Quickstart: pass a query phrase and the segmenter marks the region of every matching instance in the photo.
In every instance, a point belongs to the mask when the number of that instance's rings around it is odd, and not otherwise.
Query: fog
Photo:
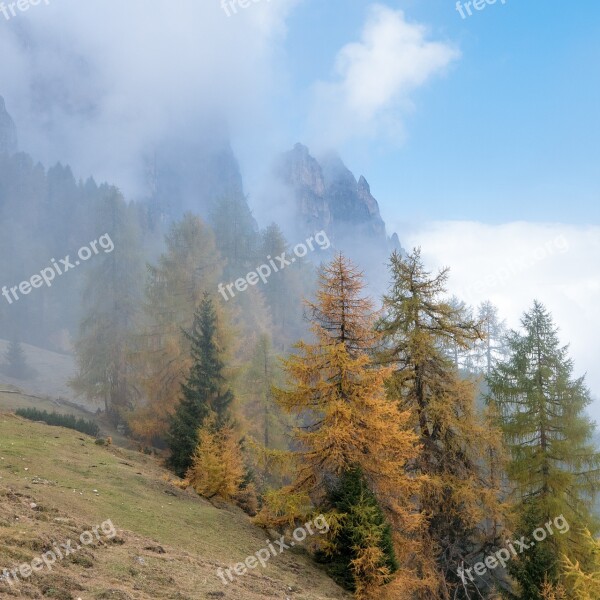
[[[272,156],[276,148],[283,149],[273,131],[278,131],[271,119],[274,88],[284,83],[285,75],[276,56],[285,34],[285,18],[295,1],[262,2],[227,18],[218,2],[183,0],[175,3],[158,0],[150,5],[142,0],[125,2],[63,0],[34,6],[7,21],[0,19],[0,82],[9,111],[17,123],[21,148],[48,166],[59,160],[72,166],[76,175],[114,182],[130,197],[145,193],[143,156],[167,140],[198,143],[217,122],[221,133],[233,131],[241,146],[251,137],[262,157]],[[263,129],[268,135],[257,135]]]

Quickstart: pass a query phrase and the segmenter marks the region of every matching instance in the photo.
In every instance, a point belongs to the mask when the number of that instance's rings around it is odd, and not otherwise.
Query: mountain
[[[0,95],[0,153],[15,154],[18,150],[18,145],[16,125],[6,109],[4,98]]]
[[[145,158],[146,168],[146,180],[149,191],[148,201],[154,212],[166,217],[168,221],[179,219],[186,211],[192,211],[207,219],[210,215],[216,203],[224,198],[244,198],[243,184],[239,165],[226,135],[207,127],[200,127],[193,140],[164,140]]]
[[[295,200],[299,226],[308,233],[323,229],[339,242],[345,238],[352,239],[359,238],[370,241],[384,248],[388,246],[385,224],[381,217],[377,200],[372,196],[369,185],[363,175],[357,180],[336,154],[330,154],[318,161],[310,153],[307,147],[298,142],[293,149],[282,156],[276,169],[276,174],[285,185],[292,189]]]
[[[331,153],[317,160],[304,145],[297,143],[292,150],[282,155],[276,165],[275,174],[279,181],[290,191],[294,204],[294,240],[321,230],[326,231],[334,249],[343,252],[368,272],[371,279],[379,287],[384,281],[384,265],[393,249],[402,250],[398,237],[395,233],[389,238],[386,232],[386,226],[381,216],[379,206],[365,177],[361,175],[358,180],[336,153]]]

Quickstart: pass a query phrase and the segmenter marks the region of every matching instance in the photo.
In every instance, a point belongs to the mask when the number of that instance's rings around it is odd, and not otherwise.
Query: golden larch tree
[[[341,254],[321,269],[316,301],[306,303],[315,343],[298,342],[297,351],[283,362],[288,387],[276,390],[276,399],[285,410],[298,418],[301,424],[295,431],[294,440],[297,469],[291,485],[268,499],[263,516],[280,523],[306,517],[312,509],[324,513],[332,525],[328,551],[330,555],[340,551],[339,545],[344,529],[350,522],[361,523],[365,530],[351,549],[349,564],[357,597],[368,598],[377,589],[377,597],[382,598],[381,585],[392,581],[392,573],[384,558],[386,528],[379,518],[369,519],[368,514],[381,510],[392,531],[393,549],[400,562],[409,553],[405,541],[407,534],[420,526],[420,516],[415,513],[413,499],[418,489],[418,480],[406,475],[406,464],[417,456],[416,435],[407,428],[410,416],[385,398],[384,381],[390,375],[391,369],[375,365],[371,356],[378,340],[373,328],[375,317],[372,301],[363,296],[364,285],[362,273]],[[360,473],[358,502],[344,513],[336,509],[331,499],[347,473]],[[401,569],[395,577],[403,580],[402,590],[407,593],[415,582],[412,573]]]
[[[478,579],[476,583],[460,575],[500,543],[504,513],[500,499],[502,452],[500,431],[476,407],[477,381],[462,376],[454,359],[456,353],[468,350],[482,336],[481,325],[469,318],[461,304],[449,301],[446,293],[447,269],[433,276],[425,270],[418,248],[406,257],[394,251],[390,259],[391,285],[384,299],[383,315],[376,326],[383,336],[383,348],[379,355],[381,364],[392,367],[393,372],[387,383],[388,397],[410,414],[410,425],[419,437],[421,449],[418,458],[410,464],[414,472],[426,477],[419,499],[420,508],[427,516],[427,525],[415,540],[419,550],[416,559],[417,568],[429,585],[419,592],[418,598],[425,600],[444,600],[467,597],[492,587],[492,582]]]

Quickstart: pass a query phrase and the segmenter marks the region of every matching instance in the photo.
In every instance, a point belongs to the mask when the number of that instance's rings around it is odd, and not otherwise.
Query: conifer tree
[[[384,313],[378,324],[384,344],[379,356],[381,363],[392,366],[393,372],[387,382],[388,398],[412,416],[410,422],[421,443],[420,455],[410,465],[414,473],[427,476],[419,498],[421,510],[428,516],[426,526],[414,537],[425,587],[417,595],[424,599],[466,598],[475,591],[475,585],[460,578],[461,569],[479,560],[494,544],[499,533],[496,525],[501,519],[498,484],[489,472],[490,445],[499,444],[499,437],[492,435],[483,417],[476,412],[476,381],[461,378],[449,348],[468,350],[481,335],[478,323],[468,317],[460,303],[451,303],[446,300],[447,269],[432,277],[425,269],[418,250],[405,257],[394,251],[390,260],[392,281],[388,292],[384,297]],[[487,582],[478,582],[478,590],[486,589]]]
[[[515,509],[519,530],[528,533],[562,515],[569,524],[569,532],[563,535],[552,535],[539,542],[511,564],[511,572],[519,585],[519,600],[539,600],[545,579],[552,585],[563,582],[561,560],[563,555],[580,564],[584,571],[590,566],[590,554],[586,551],[581,532],[587,527],[594,533],[599,529],[592,513],[593,498],[600,488],[600,456],[592,442],[594,426],[584,411],[592,401],[583,377],[573,378],[573,363],[568,357],[568,347],[561,347],[557,331],[550,314],[542,304],[536,301],[531,309],[522,318],[523,333],[513,332],[509,339],[509,359],[492,370],[489,380],[490,394],[488,400],[496,409],[510,453],[508,475],[514,487]]]
[[[221,198],[216,204],[211,214],[210,221],[213,228],[218,249],[225,260],[224,277],[230,281],[246,274],[248,269],[257,267],[254,263],[257,257],[257,250],[259,243],[258,227],[246,200],[243,196],[232,196]]]
[[[212,412],[198,430],[198,442],[194,452],[192,464],[186,475],[190,485],[201,495],[209,499],[217,496],[225,500],[232,500],[239,492],[245,476],[245,467],[238,437],[234,429],[229,425],[218,425],[216,414]]]
[[[227,386],[223,372],[224,366],[221,357],[221,351],[217,343],[217,316],[210,296],[206,293],[195,315],[192,330],[185,333],[191,345],[192,366],[186,382],[182,386],[182,398],[172,418],[168,438],[168,442],[171,453],[168,463],[180,476],[184,476],[193,463],[193,459],[198,443],[198,432],[207,417],[211,416],[214,421],[213,429],[218,430],[229,423],[229,407],[233,399],[233,394]]]
[[[118,190],[113,189],[112,193],[100,207],[97,219],[99,225],[109,227],[108,238],[100,238],[108,250],[112,246],[111,252],[101,252],[88,267],[88,273],[82,299],[84,312],[75,346],[78,369],[77,374],[70,382],[71,388],[91,399],[98,399],[104,401],[105,411],[116,424],[131,408],[135,399],[134,381],[127,359],[128,341],[133,330],[142,295],[143,268],[140,237],[134,206],[127,206]]]
[[[21,345],[16,339],[12,339],[8,346],[5,357],[6,359],[6,364],[3,368],[3,372],[10,377],[18,379],[27,379],[33,374],[33,370],[28,366],[25,354]]]
[[[281,482],[283,475],[280,468],[282,455],[288,448],[288,440],[290,428],[289,418],[276,403],[273,393],[273,387],[282,384],[282,376],[277,355],[273,351],[270,337],[266,334],[261,334],[255,344],[249,346],[250,353],[247,366],[243,372],[236,396],[240,401],[241,414],[244,421],[244,429],[254,465],[255,482],[261,490]]]
[[[586,570],[584,570],[578,560],[572,560],[566,556],[563,557],[562,568],[565,585],[570,591],[569,600],[595,600],[600,597],[600,540],[594,539],[589,530],[585,529],[583,532],[583,543],[584,551],[588,558],[586,561],[588,565]]]
[[[392,530],[373,492],[368,488],[360,470],[356,468],[344,472],[337,486],[329,493],[329,501],[334,510],[344,516],[339,525],[328,553],[322,551],[317,554],[317,560],[326,564],[328,573],[344,587],[360,594],[374,587],[378,587],[392,574],[398,571],[399,567],[394,548]],[[378,560],[383,568],[378,572],[372,573],[368,565],[363,574],[361,562],[369,558],[359,550],[364,548],[376,548],[380,556]]]
[[[478,340],[475,345],[475,361],[481,371],[488,375],[490,374],[493,367],[498,361],[506,357],[506,337],[508,332],[504,321],[500,321],[498,314],[498,308],[488,301],[480,303],[478,310],[478,319],[481,323],[484,336],[482,340]]]
[[[455,365],[462,373],[469,374],[474,373],[477,369],[475,352],[476,342],[465,345],[462,340],[456,340],[452,337],[448,337],[446,341],[448,347],[447,354],[452,360]],[[457,297],[454,296],[448,300],[448,304],[457,314],[461,314],[464,320],[470,322],[474,322],[472,308]]]
[[[312,508],[325,513],[334,523],[326,550],[333,556],[343,552],[349,538],[355,540],[349,574],[358,597],[363,598],[389,580],[393,569],[381,513],[373,507],[377,503],[394,532],[394,547],[400,559],[405,557],[408,548],[403,542],[408,532],[418,526],[419,516],[414,514],[411,502],[418,483],[405,474],[406,463],[416,457],[415,435],[405,428],[409,414],[400,412],[395,405],[386,401],[383,383],[390,370],[374,365],[370,355],[377,338],[373,330],[374,318],[372,302],[362,295],[364,286],[361,273],[341,254],[321,270],[316,301],[306,303],[316,342],[298,342],[297,351],[284,361],[284,370],[288,379],[288,388],[276,390],[277,400],[284,409],[302,419],[295,433],[297,471],[292,484],[277,496],[268,498],[266,510],[272,520],[284,522],[302,517]],[[370,501],[355,503],[342,514],[335,510],[335,492],[355,469],[361,473]],[[415,583],[410,573],[402,573],[405,592]]]
[[[148,267],[149,281],[146,289],[141,322],[132,341],[133,350],[130,357],[137,376],[137,388],[142,399],[129,419],[129,425],[134,435],[148,443],[161,444],[170,425],[170,420],[180,399],[181,386],[192,366],[189,338],[181,332],[192,329],[196,309],[201,303],[204,292],[216,290],[221,274],[222,262],[216,249],[214,233],[197,217],[187,213],[181,221],[173,224],[166,238],[166,250],[159,258],[157,264]],[[218,334],[221,346],[225,345],[227,330],[222,316]],[[215,304],[215,310],[220,313],[219,306]]]
[[[292,342],[305,333],[304,324],[302,320],[302,296],[307,295],[306,290],[314,284],[313,272],[307,260],[295,257],[294,265],[278,271],[271,276],[267,285],[261,288],[269,307],[274,328],[273,337],[275,341],[287,341]],[[284,253],[289,257],[291,253],[287,243],[279,227],[273,223],[262,232],[259,256],[261,260],[266,263],[272,259],[277,265],[277,258]]]

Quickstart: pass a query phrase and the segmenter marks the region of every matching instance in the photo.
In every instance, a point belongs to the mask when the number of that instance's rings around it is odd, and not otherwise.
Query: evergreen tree
[[[248,444],[252,456],[255,483],[262,489],[281,483],[283,475],[280,468],[282,455],[288,448],[288,437],[290,429],[289,419],[277,404],[273,394],[273,387],[282,384],[282,375],[277,356],[273,350],[270,338],[267,334],[261,334],[255,344],[249,345],[250,354],[247,365],[242,374],[236,395],[240,400],[241,414],[244,420],[244,430],[248,437]]]
[[[287,342],[291,342],[306,333],[303,320],[302,301],[303,295],[308,295],[307,290],[311,290],[314,285],[314,271],[306,260],[296,257],[293,265],[271,275],[267,285],[261,287],[269,308],[274,329],[273,336],[274,340],[282,345]],[[284,253],[289,257],[291,253],[282,232],[278,226],[273,223],[262,232],[259,256],[261,262],[266,263],[271,259],[277,264],[277,258]]]
[[[131,371],[127,363],[127,344],[134,326],[142,295],[143,266],[139,233],[134,207],[126,205],[119,191],[113,188],[113,194],[101,207],[97,217],[99,227],[106,226],[109,231],[108,237],[100,236],[108,252],[102,251],[95,259],[95,264],[90,264],[82,301],[84,313],[75,347],[78,371],[69,384],[74,390],[90,399],[100,399],[114,422],[118,422],[131,408],[135,399],[135,393]]]
[[[360,549],[377,546],[381,553],[378,565],[390,575],[398,571],[399,567],[395,552],[391,528],[374,494],[368,487],[359,469],[355,468],[344,472],[337,486],[330,492],[329,499],[332,508],[343,516],[340,520],[331,540],[329,553],[319,551],[316,559],[326,564],[328,573],[342,586],[353,591],[368,590],[371,583],[368,570],[363,574],[358,563],[361,559]]]
[[[424,587],[417,596],[425,599],[468,598],[470,593],[475,593],[474,586],[459,579],[460,569],[479,560],[497,541],[498,531],[497,524],[501,519],[499,483],[490,472],[490,452],[498,453],[499,436],[495,436],[476,409],[476,381],[461,378],[453,355],[448,349],[468,350],[480,336],[479,324],[468,317],[462,304],[446,302],[447,269],[432,277],[425,269],[418,248],[405,258],[395,251],[390,260],[392,280],[388,294],[384,296],[384,313],[378,324],[384,343],[380,356],[381,363],[392,366],[393,372],[387,383],[389,397],[404,411],[410,411],[412,426],[419,437],[421,448],[419,455],[410,465],[413,473],[427,476],[419,500],[421,510],[428,516],[426,524],[414,540]],[[478,587],[483,590],[487,584],[483,581]]]
[[[385,526],[381,522],[381,513],[373,507],[375,498],[394,533],[394,547],[401,559],[409,551],[404,539],[420,522],[410,503],[419,483],[405,474],[406,463],[416,456],[415,435],[406,429],[408,414],[400,411],[385,399],[383,382],[390,370],[374,365],[370,355],[377,338],[373,330],[374,316],[371,300],[362,296],[364,285],[361,273],[341,254],[321,270],[316,302],[306,303],[316,341],[312,344],[298,342],[297,352],[284,361],[284,370],[288,378],[289,388],[276,390],[276,399],[285,410],[301,419],[301,425],[295,432],[295,455],[297,467],[292,484],[277,494],[268,497],[265,509],[266,519],[282,523],[305,517],[312,508],[326,514],[334,524],[332,531],[340,524],[344,529],[343,538],[331,533],[326,551],[333,555],[344,552],[344,539],[348,536],[357,541],[350,567],[358,598],[363,598],[390,579],[391,572]],[[356,503],[343,514],[336,512],[331,497],[353,470],[360,470],[370,501]],[[408,590],[415,582],[411,572],[401,573],[403,589]]]
[[[146,290],[141,323],[132,339],[133,350],[130,357],[136,373],[137,387],[143,400],[129,417],[129,426],[135,436],[149,443],[160,444],[169,428],[171,418],[180,399],[181,386],[192,366],[189,338],[181,333],[192,329],[195,310],[201,303],[204,292],[216,290],[221,274],[222,262],[216,249],[214,233],[197,217],[187,213],[181,221],[173,224],[166,238],[167,249],[159,258],[157,264],[148,267],[149,280]],[[218,333],[220,347],[224,346],[227,330],[223,326],[225,319],[220,318],[221,326]]]
[[[465,374],[473,374],[477,369],[475,351],[477,340],[471,344],[465,345],[461,339],[457,340],[453,337],[449,337],[445,340],[448,346],[447,355],[461,372]],[[456,314],[460,314],[466,322],[475,322],[473,318],[473,311],[471,307],[454,295],[447,303]]]
[[[531,310],[522,317],[523,334],[513,332],[509,339],[509,360],[494,367],[489,378],[490,394],[488,400],[496,409],[511,456],[507,473],[513,485],[518,529],[528,533],[562,515],[570,525],[568,534],[549,536],[511,564],[511,571],[520,586],[519,600],[539,600],[545,578],[553,585],[562,579],[560,563],[563,555],[580,564],[584,570],[589,566],[590,555],[581,549],[585,548],[581,532],[586,528],[597,532],[597,524],[592,515],[593,500],[600,486],[600,456],[592,442],[594,426],[584,411],[592,400],[583,378],[573,378],[573,364],[567,355],[568,347],[561,347],[556,328],[549,313],[537,300]]]
[[[233,280],[245,275],[248,269],[256,267],[257,250],[259,243],[258,227],[248,206],[246,199],[242,196],[231,196],[219,200],[212,212],[210,221],[213,228],[218,249],[226,262],[224,277],[228,280]]]
[[[31,377],[34,371],[28,366],[25,354],[21,345],[15,338],[9,344],[5,355],[6,363],[2,371],[8,376],[17,379],[25,380]]]
[[[198,432],[207,417],[214,414],[215,428],[219,429],[229,423],[229,407],[233,399],[233,394],[227,386],[223,372],[224,367],[217,341],[217,316],[210,296],[206,293],[199,308],[195,314],[192,330],[184,333],[191,344],[192,366],[186,382],[182,384],[182,398],[172,418],[168,438],[168,443],[171,453],[168,463],[178,475],[184,476],[193,463],[194,454],[198,445]]]
[[[506,342],[507,330],[505,322],[500,320],[497,307],[488,301],[480,303],[478,310],[478,320],[482,323],[483,339],[476,342],[475,347],[475,362],[478,366],[480,370],[489,376],[494,365],[500,360],[506,357],[507,349]]]

